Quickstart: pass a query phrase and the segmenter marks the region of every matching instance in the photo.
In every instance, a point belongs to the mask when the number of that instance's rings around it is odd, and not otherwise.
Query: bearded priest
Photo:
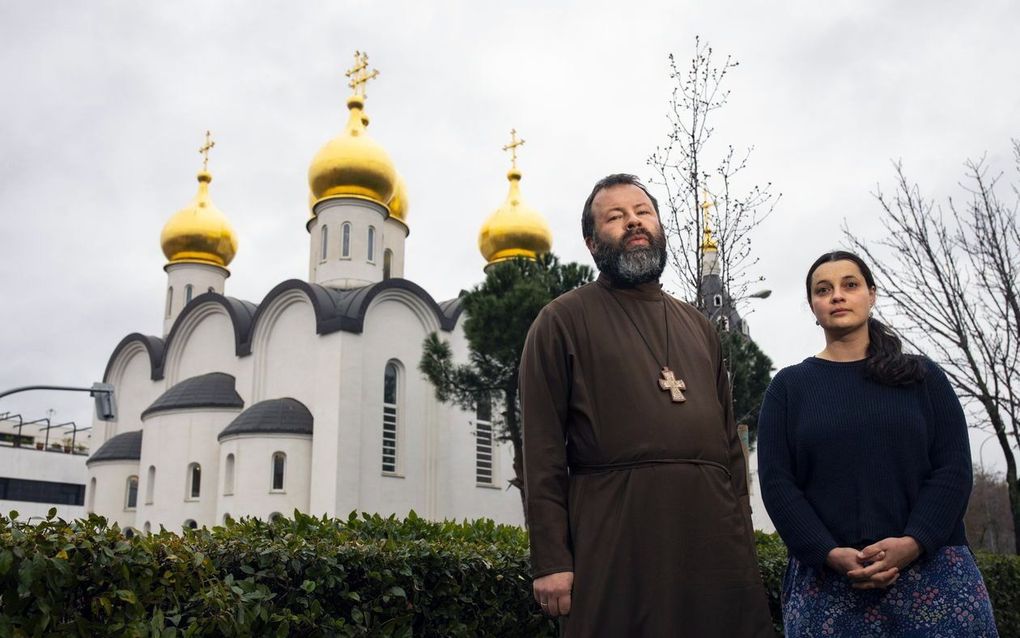
[[[635,176],[615,173],[598,182],[584,204],[581,222],[584,239],[601,274],[596,281],[563,295],[544,308],[530,329],[520,366],[527,518],[530,536],[534,596],[544,612],[561,620],[561,635],[571,637],[762,637],[774,634],[756,558],[743,452],[734,421],[730,390],[719,338],[712,324],[695,308],[664,293],[659,281],[666,262],[666,242],[656,201]]]

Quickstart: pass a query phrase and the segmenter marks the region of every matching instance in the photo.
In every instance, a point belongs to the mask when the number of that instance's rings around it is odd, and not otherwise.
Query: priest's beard
[[[617,244],[604,240],[596,230],[593,236],[593,258],[600,272],[605,274],[618,285],[631,286],[657,281],[663,272],[666,262],[666,241],[663,232],[654,233],[642,228],[634,228],[626,232]],[[643,235],[648,238],[649,246],[637,246],[629,249],[625,246],[629,240],[638,235]]]

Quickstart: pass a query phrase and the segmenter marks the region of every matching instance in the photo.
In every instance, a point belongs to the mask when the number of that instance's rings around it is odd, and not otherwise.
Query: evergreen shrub
[[[247,518],[208,530],[162,531],[130,538],[98,516],[67,522],[51,516],[37,525],[26,525],[0,515],[0,636],[460,636],[539,637],[556,635],[556,624],[542,616],[532,599],[525,531],[484,520],[463,523],[426,521],[413,513],[403,520],[354,513],[345,520],[299,514],[270,523]],[[991,594],[1002,636],[1020,636],[1020,559],[1014,556],[978,555]],[[757,540],[760,565],[774,619],[779,623],[779,596],[787,552],[777,536],[758,533]]]

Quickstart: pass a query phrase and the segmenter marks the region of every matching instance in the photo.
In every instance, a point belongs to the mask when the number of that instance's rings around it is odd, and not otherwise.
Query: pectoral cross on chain
[[[661,377],[658,381],[661,390],[666,391],[670,391],[672,402],[681,403],[686,401],[686,398],[681,391],[686,390],[686,385],[682,379],[676,379],[674,373],[669,368],[664,366],[661,371]]]

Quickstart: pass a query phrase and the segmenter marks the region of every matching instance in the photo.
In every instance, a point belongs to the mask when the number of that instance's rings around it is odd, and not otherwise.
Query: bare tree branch
[[[851,248],[869,259],[881,281],[880,292],[889,302],[893,324],[899,326],[905,343],[939,363],[976,420],[972,426],[992,430],[1006,458],[1006,479],[1015,534],[1020,532],[1020,484],[1018,478],[1016,453],[1020,448],[1020,290],[1016,281],[1020,271],[1020,232],[1016,219],[1018,204],[1007,206],[996,196],[1001,176],[989,177],[985,159],[966,162],[963,189],[967,195],[965,204],[949,198],[946,213],[921,195],[919,187],[908,180],[901,164],[895,162],[896,188],[893,197],[876,190],[875,196],[883,210],[884,237],[872,243],[874,250],[844,224],[844,238]],[[1013,141],[1013,150],[1020,170],[1020,143]],[[1014,184],[1010,190],[1020,203],[1020,189]]]
[[[737,182],[748,164],[753,147],[740,151],[730,144],[718,155],[712,156],[711,143],[715,130],[710,124],[711,114],[727,105],[731,93],[725,87],[726,75],[740,64],[728,56],[719,65],[714,61],[712,47],[696,37],[694,54],[688,66],[681,68],[673,55],[669,55],[670,77],[674,84],[668,107],[666,141],[646,160],[653,172],[651,182],[660,186],[665,192],[662,213],[669,249],[668,264],[678,277],[681,296],[704,311],[702,232],[706,225],[704,204],[705,192],[714,203],[711,226],[718,249],[721,282],[728,295],[725,302],[736,310],[746,299],[751,282],[763,279],[752,274],[758,262],[751,248],[751,233],[773,210],[781,195],[773,193],[771,183],[739,189]],[[709,181],[716,187],[709,189]]]

